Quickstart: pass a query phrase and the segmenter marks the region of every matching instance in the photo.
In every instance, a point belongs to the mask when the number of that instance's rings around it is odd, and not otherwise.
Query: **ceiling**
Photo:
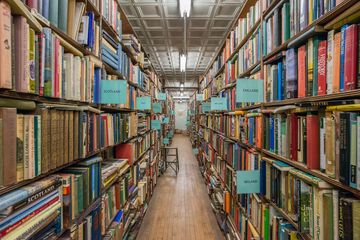
[[[162,75],[165,80],[165,86],[180,87],[180,82],[185,80],[185,76],[180,71],[180,61],[179,56],[184,50],[184,21],[179,12],[179,0],[120,0],[121,5],[132,27],[139,39],[146,52],[150,55],[150,59],[158,73]],[[202,74],[208,66],[216,53],[221,46],[228,32],[231,28],[232,22],[239,13],[242,0],[192,0],[192,5],[190,15],[187,19],[187,63],[185,87],[197,87],[197,82],[198,76]]]

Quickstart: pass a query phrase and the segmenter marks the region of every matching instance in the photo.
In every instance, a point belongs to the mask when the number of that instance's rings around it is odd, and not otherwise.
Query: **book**
[[[358,49],[358,26],[354,24],[348,27],[345,31],[345,51],[344,72],[344,87],[345,91],[355,89],[357,86],[356,63],[356,61],[351,61],[351,59],[357,59]]]
[[[11,42],[12,40],[11,34],[14,29],[12,29],[11,16],[10,14],[11,10],[9,4],[4,1],[0,1],[0,27],[1,25],[0,32],[1,37],[0,42],[0,65],[2,66],[2,70],[0,74],[0,88],[12,89],[12,80],[11,82],[12,76],[12,51],[13,51]]]

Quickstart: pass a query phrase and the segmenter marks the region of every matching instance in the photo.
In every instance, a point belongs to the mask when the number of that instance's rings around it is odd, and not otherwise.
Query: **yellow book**
[[[313,21],[313,9],[312,5],[313,7],[313,1],[315,0],[309,0],[308,3],[308,11],[309,9],[308,16],[308,25],[310,25]]]
[[[29,76],[28,74],[29,79],[30,89],[30,93],[35,93],[35,32],[33,29],[29,28],[29,32],[28,51],[28,66]]]
[[[330,106],[329,105],[326,109],[326,111],[360,111],[360,104],[349,104],[347,105]]]

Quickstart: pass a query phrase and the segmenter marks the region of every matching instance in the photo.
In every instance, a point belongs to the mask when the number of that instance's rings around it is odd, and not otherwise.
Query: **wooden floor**
[[[199,240],[224,239],[223,235],[216,221],[215,216],[212,210],[206,188],[199,170],[197,162],[192,151],[191,143],[186,135],[175,135],[173,142],[172,147],[178,147],[180,163],[180,170],[177,177],[169,168],[167,173],[159,178],[153,195],[150,201],[149,208],[142,223],[137,239],[140,240],[170,240],[174,239],[189,240],[193,239]]]

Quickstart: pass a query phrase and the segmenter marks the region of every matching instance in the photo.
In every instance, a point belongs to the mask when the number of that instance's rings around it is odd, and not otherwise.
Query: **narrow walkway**
[[[177,134],[174,138],[172,147],[178,147],[179,154],[180,168],[177,178],[171,169],[168,169],[167,173],[159,178],[154,194],[150,202],[149,208],[142,223],[137,239],[140,240],[173,240],[177,239],[186,240],[213,240],[224,239],[223,235],[218,225],[211,207],[205,184],[199,170],[197,162],[192,150],[191,144],[187,136]]]

